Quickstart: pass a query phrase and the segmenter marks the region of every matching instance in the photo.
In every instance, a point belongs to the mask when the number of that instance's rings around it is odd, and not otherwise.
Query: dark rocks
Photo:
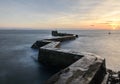
[[[109,75],[108,80],[108,84],[120,84],[120,71],[116,72],[111,70],[108,70]]]

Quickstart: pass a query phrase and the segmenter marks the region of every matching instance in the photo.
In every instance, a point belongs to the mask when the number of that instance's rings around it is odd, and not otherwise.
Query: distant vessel
[[[108,32],[109,36],[111,33],[112,32]]]

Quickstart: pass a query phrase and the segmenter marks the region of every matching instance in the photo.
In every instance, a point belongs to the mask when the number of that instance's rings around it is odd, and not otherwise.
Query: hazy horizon
[[[21,28],[17,27],[15,27],[11,28],[13,27],[7,28],[9,27],[2,27],[4,28],[0,27],[0,30],[59,30],[57,31],[62,30],[105,30],[116,31],[120,30],[120,29],[114,29],[116,30],[111,29],[107,29],[93,28],[25,28],[19,27]]]

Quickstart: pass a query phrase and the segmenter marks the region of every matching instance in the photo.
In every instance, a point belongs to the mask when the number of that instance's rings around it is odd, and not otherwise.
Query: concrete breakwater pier
[[[45,84],[108,84],[108,82],[109,78],[109,74],[106,69],[105,63],[105,59],[101,57],[91,53],[82,52],[78,52],[66,49],[61,49],[59,48],[61,43],[65,41],[77,39],[78,35],[62,33],[58,33],[57,31],[52,31],[52,35],[55,36],[59,36],[56,38],[49,39],[45,39],[38,41],[36,41],[32,46],[32,48],[37,49],[39,49],[38,60],[41,63],[46,66],[52,67],[55,68],[59,68],[63,69],[61,70],[50,78],[50,79],[45,82]],[[109,84],[113,84],[111,83],[109,83]]]

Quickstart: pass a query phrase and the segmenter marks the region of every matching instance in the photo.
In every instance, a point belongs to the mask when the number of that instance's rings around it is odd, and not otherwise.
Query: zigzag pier
[[[48,66],[54,68],[59,68],[63,69],[61,70],[45,82],[45,84],[108,84],[109,80],[109,73],[107,71],[105,63],[105,59],[104,58],[94,54],[90,53],[83,52],[79,52],[73,51],[69,49],[62,49],[60,48],[60,44],[65,41],[73,40],[79,37],[78,36],[78,35],[73,34],[59,33],[56,31],[52,31],[52,35],[54,36],[58,36],[60,37],[49,39],[45,39],[38,41],[35,42],[32,46],[32,48],[37,49],[39,49],[38,60],[41,63],[47,67]],[[113,84],[111,83],[110,83],[109,84]],[[117,84],[116,82],[115,84]]]

